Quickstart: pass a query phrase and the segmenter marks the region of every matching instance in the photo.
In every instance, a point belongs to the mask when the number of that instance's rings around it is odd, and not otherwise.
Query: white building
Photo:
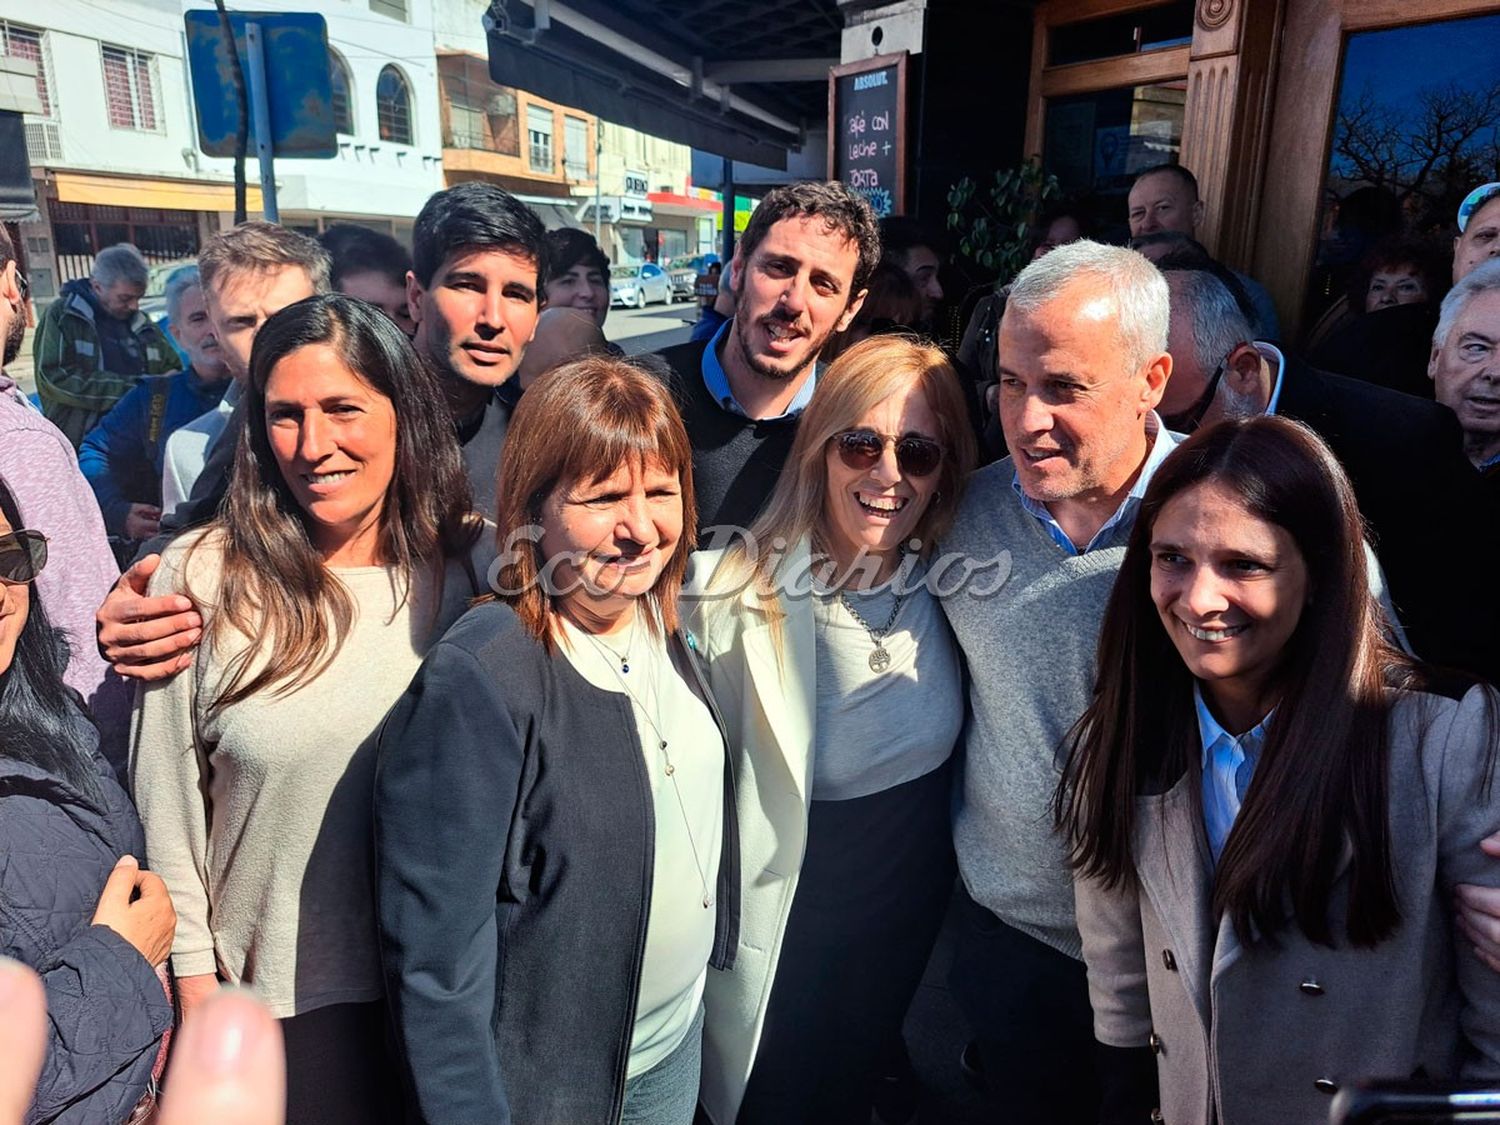
[[[191,258],[206,235],[233,221],[232,160],[201,155],[186,62],[185,9],[212,5],[174,0],[56,0],[34,5],[6,4],[0,20],[0,52],[36,62],[42,113],[26,117],[29,156],[37,184],[38,216],[19,227],[35,295],[45,301],[63,281],[88,274],[96,250],[119,241],[132,241],[155,263]],[[441,121],[432,28],[432,0],[254,0],[257,11],[316,11],[327,20],[339,131],[337,156],[327,160],[277,160],[276,175],[282,222],[313,232],[344,217],[408,238],[412,221],[427,196],[443,186]],[[258,167],[252,153],[246,164],[251,218],[259,215]]]

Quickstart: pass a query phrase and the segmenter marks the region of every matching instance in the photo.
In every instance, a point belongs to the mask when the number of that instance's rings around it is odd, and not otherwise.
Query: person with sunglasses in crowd
[[[926,562],[947,525],[976,456],[959,382],[941,350],[903,337],[879,336],[851,347],[821,375],[765,512],[734,542],[694,556],[694,596],[686,603],[734,749],[741,836],[741,928],[734,972],[709,974],[702,1098],[716,1125],[866,1124],[883,1056],[898,1036],[951,892],[954,871],[950,827],[950,757],[960,735],[964,703],[959,652],[927,581]]]
[[[48,1012],[46,1055],[26,1122],[60,1120],[86,1125],[114,1125],[148,1109],[174,1013],[164,971],[175,929],[175,913],[161,878],[140,868],[146,845],[135,809],[99,748],[99,734],[80,696],[64,682],[69,644],[47,615],[33,584],[48,562],[48,541],[42,530],[23,526],[11,490],[0,480],[0,954],[28,964],[42,975]]]

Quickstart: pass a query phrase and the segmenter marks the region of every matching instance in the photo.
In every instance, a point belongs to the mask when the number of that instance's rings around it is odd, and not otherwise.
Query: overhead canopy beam
[[[823,58],[790,58],[763,60],[735,60],[704,64],[703,73],[706,79],[728,84],[752,82],[757,83],[810,81],[825,81],[831,68],[840,64],[837,57]]]
[[[728,82],[703,77],[692,62],[670,57],[649,29],[596,18],[590,13],[556,0],[493,0],[485,19],[489,45],[490,78],[498,84],[526,89],[540,96],[593,113],[603,119],[738,160],[785,169],[787,149],[801,147],[802,124],[737,93]]]

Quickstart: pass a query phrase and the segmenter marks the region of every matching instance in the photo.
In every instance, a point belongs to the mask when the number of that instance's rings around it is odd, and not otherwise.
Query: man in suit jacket
[[[1500,676],[1500,600],[1493,597],[1493,576],[1500,571],[1500,514],[1494,496],[1463,456],[1457,418],[1445,407],[1357,380],[1316,370],[1253,338],[1248,319],[1216,264],[1178,267],[1164,266],[1172,301],[1169,347],[1174,363],[1161,411],[1169,427],[1182,433],[1225,417],[1275,413],[1301,420],[1325,440],[1348,472],[1407,637],[1418,656],[1496,681]]]

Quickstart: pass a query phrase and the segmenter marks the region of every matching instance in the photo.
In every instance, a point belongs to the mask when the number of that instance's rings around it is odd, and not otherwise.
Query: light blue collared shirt
[[[1117,525],[1134,514],[1155,472],[1181,439],[1167,430],[1156,413],[1152,412],[1148,417],[1147,426],[1152,442],[1148,455],[1135,483],[1115,513],[1106,521],[1082,550],[1078,549],[1044,504],[1027,495],[1021,486],[1018,474],[1013,475],[1012,487],[1024,510],[1041,522],[1054,541],[1070,555],[1080,555],[1094,549],[1106,541]]]
[[[1193,692],[1202,749],[1202,795],[1205,827],[1213,860],[1216,865],[1238,813],[1264,744],[1270,714],[1250,730],[1239,736],[1232,735],[1215,719],[1206,704],[1199,685],[1195,682]]]
[[[750,416],[734,396],[726,373],[719,357],[719,350],[734,323],[732,318],[721,326],[710,341],[703,354],[702,365],[702,374],[706,388],[723,409],[746,417]],[[766,421],[794,417],[803,412],[811,400],[822,364],[815,362],[810,373],[783,413]]]

